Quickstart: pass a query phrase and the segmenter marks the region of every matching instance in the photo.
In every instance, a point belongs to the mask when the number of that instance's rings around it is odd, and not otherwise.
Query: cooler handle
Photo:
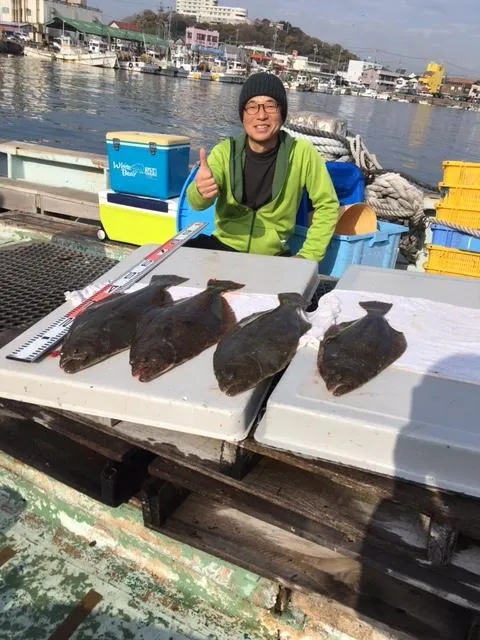
[[[155,155],[156,153],[157,148],[157,144],[154,142],[149,142],[149,151],[151,155]]]
[[[118,138],[113,138],[112,143],[113,148],[116,152],[117,151],[120,149],[120,139]]]

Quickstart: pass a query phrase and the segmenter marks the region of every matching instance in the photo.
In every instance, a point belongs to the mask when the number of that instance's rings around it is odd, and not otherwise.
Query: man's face
[[[243,113],[243,126],[248,137],[259,144],[263,144],[269,141],[277,135],[281,127],[282,122],[280,109],[278,103],[273,99],[267,96],[255,96],[246,103]]]

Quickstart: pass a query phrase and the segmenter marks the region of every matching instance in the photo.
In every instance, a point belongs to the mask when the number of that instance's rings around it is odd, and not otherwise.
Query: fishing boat
[[[72,40],[70,36],[62,35],[54,39],[52,47],[53,49],[52,58],[55,60],[88,66],[92,66],[110,68],[115,68],[118,62],[116,52],[106,50],[104,51],[92,52],[77,45],[73,44]]]
[[[132,416],[153,402],[143,387],[141,402],[137,384],[125,395],[117,366],[108,377],[69,379],[57,397],[58,375],[45,384],[45,369],[52,368],[53,357],[35,363],[15,362],[8,380],[0,362],[3,388],[0,392],[0,571],[4,609],[0,626],[8,640],[21,640],[37,628],[56,637],[84,636],[122,640],[128,637],[205,640],[212,637],[234,640],[389,639],[393,637],[479,640],[478,499],[429,485],[433,477],[423,469],[426,481],[410,481],[293,451],[268,443],[268,426],[283,423],[285,440],[310,423],[310,433],[330,429],[321,441],[331,448],[334,429],[311,410],[320,386],[308,384],[301,377],[314,366],[298,358],[294,370],[274,384],[272,400],[265,393],[250,397],[249,407],[254,406],[250,436],[235,441],[191,432],[201,427],[207,432],[218,417],[224,434],[246,418],[223,399],[208,404],[197,391],[210,383],[203,369],[181,375],[177,399],[137,421]],[[66,293],[90,295],[81,287],[134,272],[137,264],[144,264],[154,247],[96,238],[99,223],[99,193],[110,189],[107,157],[16,142],[0,142],[0,157],[7,174],[0,178],[0,273],[8,274],[9,318],[28,323],[58,318],[57,310]],[[173,221],[163,248],[167,256],[162,272],[189,276],[202,286],[213,270],[250,283],[251,291],[300,286],[307,296],[319,285],[325,294],[339,285],[337,277],[320,277],[309,261],[228,254],[219,256],[181,248],[171,255],[170,236],[177,234]],[[397,281],[411,294],[414,287],[440,301],[445,287],[456,296],[469,295],[469,283],[420,274],[385,268],[363,272],[360,266],[339,284],[348,288],[357,277],[361,289],[373,275],[386,290]],[[371,403],[387,394],[369,393],[364,410],[368,417],[353,424],[357,428],[368,427],[367,437],[384,438],[395,427],[376,428],[381,412],[371,410]],[[411,440],[414,453],[426,428],[427,408],[423,404]],[[368,451],[352,430],[345,442],[356,460]],[[190,432],[173,430],[168,422],[177,410],[186,412]],[[281,415],[285,406],[302,408],[290,420]],[[453,389],[442,406],[450,411],[457,397]],[[113,386],[103,403],[89,404]],[[397,397],[407,393],[400,383],[391,394]],[[3,332],[3,343],[23,339]],[[172,213],[164,210],[154,213],[156,222]],[[347,408],[351,415],[357,410],[353,400]],[[454,550],[459,533],[463,545]],[[12,380],[21,380],[13,394]],[[438,442],[442,429],[430,441]]]
[[[44,60],[53,60],[54,56],[53,51],[47,48],[43,48],[37,47],[30,45],[24,45],[23,52],[24,56],[37,59]]]

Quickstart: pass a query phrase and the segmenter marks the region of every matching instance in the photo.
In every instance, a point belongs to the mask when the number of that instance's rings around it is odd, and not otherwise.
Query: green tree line
[[[185,37],[186,27],[195,25],[200,28],[218,30],[221,43],[234,44],[257,45],[288,53],[296,50],[298,54],[327,64],[332,71],[342,67],[351,59],[359,59],[356,55],[344,48],[339,44],[332,44],[310,36],[305,33],[299,28],[286,21],[274,23],[269,19],[256,20],[252,23],[232,24],[219,24],[197,23],[194,16],[189,16],[161,11],[146,10],[141,13],[125,19],[136,24],[137,28],[143,32],[157,35],[166,38],[170,27],[170,38],[176,39]]]

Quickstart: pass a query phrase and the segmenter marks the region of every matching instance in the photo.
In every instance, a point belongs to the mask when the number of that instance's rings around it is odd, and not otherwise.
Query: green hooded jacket
[[[214,147],[208,157],[208,164],[218,186],[218,195],[215,210],[215,230],[213,235],[225,244],[239,251],[265,255],[280,255],[288,249],[287,242],[295,229],[296,215],[305,189],[313,205],[313,217],[303,245],[298,255],[304,258],[320,262],[324,256],[337,222],[339,210],[339,203],[324,161],[312,144],[304,139],[295,139],[283,131],[279,131],[280,141],[273,181],[271,201],[254,211],[242,204],[246,135],[225,139]],[[201,211],[211,206],[216,199],[203,199],[193,180],[187,190],[187,200],[192,210]]]

